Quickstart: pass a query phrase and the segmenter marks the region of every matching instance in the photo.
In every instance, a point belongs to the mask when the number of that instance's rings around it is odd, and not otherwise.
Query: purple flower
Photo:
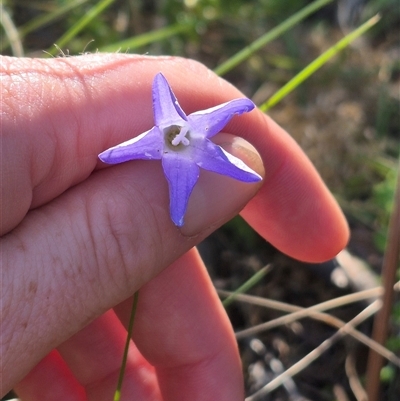
[[[176,226],[182,226],[190,195],[199,177],[200,168],[228,176],[244,182],[256,182],[261,180],[261,176],[256,173],[240,160],[212,142],[210,138],[222,130],[232,117],[253,110],[254,104],[248,99],[236,99],[209,109],[193,113],[187,116],[181,108],[165,77],[160,73],[155,76],[152,92],[155,126],[151,129],[130,140],[124,142],[101,153],[99,157],[104,163],[115,164],[138,159],[152,160],[161,159],[164,172],[169,184],[170,204],[170,216]]]

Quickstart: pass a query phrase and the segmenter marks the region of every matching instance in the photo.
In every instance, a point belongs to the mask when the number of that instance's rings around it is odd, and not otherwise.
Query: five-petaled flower
[[[241,114],[252,110],[255,106],[248,98],[236,99],[212,108],[186,115],[180,106],[166,79],[162,74],[158,73],[155,77],[152,91],[155,126],[151,129],[134,138],[102,152],[99,157],[104,163],[115,164],[137,159],[143,159],[148,160],[161,159],[164,172],[169,185],[170,203],[170,216],[176,226],[182,226],[190,195],[199,177],[200,171],[199,167],[246,182],[256,182],[261,180],[260,176],[239,159],[212,142],[210,138],[222,130],[223,128],[235,114]]]

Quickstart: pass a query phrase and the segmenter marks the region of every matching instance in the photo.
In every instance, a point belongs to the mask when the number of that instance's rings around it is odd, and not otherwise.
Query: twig
[[[399,161],[397,180],[397,187],[392,214],[390,219],[388,233],[387,243],[382,270],[384,292],[383,299],[383,307],[375,318],[372,337],[378,344],[384,344],[387,338],[389,322],[394,296],[393,287],[396,277],[396,272],[399,263],[400,247],[400,158]],[[375,352],[370,351],[368,360],[367,371],[367,392],[369,401],[378,401],[380,389],[380,372],[383,362],[381,356]]]
[[[334,334],[323,342],[316,348],[281,374],[272,380],[266,385],[244,401],[259,401],[261,397],[271,392],[283,384],[283,383],[287,378],[292,377],[305,368],[318,358],[334,344],[347,334],[348,329],[358,325],[376,312],[381,306],[381,300],[376,300],[355,317],[347,323]]]

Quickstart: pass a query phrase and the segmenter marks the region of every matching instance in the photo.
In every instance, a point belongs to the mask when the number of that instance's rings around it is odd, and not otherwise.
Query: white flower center
[[[172,145],[177,146],[181,143],[185,146],[188,146],[189,144],[189,139],[185,137],[188,131],[188,128],[186,127],[182,127],[180,130],[179,134],[175,136],[175,138],[171,141]]]
[[[185,136],[188,134],[189,128],[185,126],[182,126],[184,127],[174,125],[169,127],[164,131],[165,133],[165,140],[168,146],[169,145],[175,147],[179,147],[179,145],[188,146],[190,143],[189,139]]]

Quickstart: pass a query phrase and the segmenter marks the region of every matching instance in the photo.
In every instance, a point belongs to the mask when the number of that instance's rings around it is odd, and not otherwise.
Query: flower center
[[[182,127],[174,125],[174,126],[169,127],[164,131],[165,133],[165,138],[166,144],[170,146],[177,147],[180,145],[188,146],[190,143],[189,139],[185,136],[188,134],[188,127]]]

